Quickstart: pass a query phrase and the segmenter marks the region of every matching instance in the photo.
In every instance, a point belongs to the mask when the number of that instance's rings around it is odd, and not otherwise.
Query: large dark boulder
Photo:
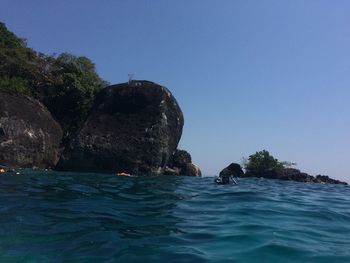
[[[12,95],[5,93],[0,93],[0,164],[12,167],[24,167],[29,168],[34,167],[45,168],[55,166],[59,158],[60,152],[60,145],[62,137],[62,131],[60,126],[52,117],[50,113],[40,102],[28,97],[17,95]]]
[[[173,167],[184,168],[188,163],[192,163],[192,158],[190,154],[186,151],[177,149],[173,154],[170,159],[168,163],[168,166]]]
[[[235,184],[236,184],[236,181],[232,178],[235,177],[243,177],[244,175],[244,173],[240,165],[236,163],[231,163],[230,165],[225,168],[220,172],[219,177],[214,180],[217,184],[230,184],[231,182]]]
[[[202,174],[200,168],[196,165],[192,163],[190,163],[186,164],[186,166],[182,171],[181,169],[180,175],[193,176],[201,176]]]
[[[221,177],[233,176],[236,177],[241,177],[245,174],[244,173],[240,165],[236,163],[231,163],[231,164],[222,170],[219,175]]]
[[[192,163],[192,159],[190,154],[186,151],[177,149],[173,154],[169,160],[167,164],[164,174],[169,175],[176,175],[195,176],[201,176],[201,171],[198,166]]]
[[[79,134],[74,138],[64,152],[57,167],[58,170],[115,172],[126,172],[132,174],[162,174],[167,163],[176,148],[181,136],[184,122],[182,112],[176,100],[168,89],[155,83],[147,81],[132,81],[127,83],[110,86],[104,89],[98,94],[91,113]]]

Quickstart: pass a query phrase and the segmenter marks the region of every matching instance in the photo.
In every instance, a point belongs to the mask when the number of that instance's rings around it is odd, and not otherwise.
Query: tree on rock
[[[95,65],[92,61],[85,57],[79,57],[66,53],[64,53],[56,57],[48,57],[46,60],[52,77],[48,82],[41,96],[41,99],[48,108],[52,114],[60,123],[64,131],[66,137],[78,130],[86,119],[89,111],[91,108],[97,93],[108,84],[104,81],[96,73]]]
[[[276,173],[281,172],[284,168],[284,166],[282,162],[272,156],[268,151],[264,150],[257,152],[254,154],[249,156],[247,163],[245,165],[246,174],[249,175],[256,176],[260,176],[272,173]]]
[[[64,130],[64,137],[67,138],[76,132],[84,122],[96,96],[97,92],[108,84],[97,75],[94,63],[86,57],[79,57],[66,53],[58,55],[47,55],[39,53],[28,47],[25,40],[18,37],[7,29],[4,23],[0,23],[0,92],[5,92],[9,94],[16,94],[29,96],[37,99],[45,105]]]

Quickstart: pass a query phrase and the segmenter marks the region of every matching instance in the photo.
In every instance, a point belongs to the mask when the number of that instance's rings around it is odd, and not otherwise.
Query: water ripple
[[[212,178],[170,177],[140,177],[126,178],[103,174],[80,174],[49,172],[23,171],[20,176],[2,175],[0,187],[0,262],[172,262],[350,262],[350,191],[348,186],[311,184],[260,179],[240,179],[238,186],[223,186],[215,185]]]

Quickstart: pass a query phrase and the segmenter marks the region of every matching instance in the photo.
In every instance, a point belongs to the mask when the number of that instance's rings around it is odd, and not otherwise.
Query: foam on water
[[[0,188],[0,262],[179,262],[350,262],[350,186],[313,184],[261,179],[240,179],[238,186],[226,186],[213,184],[213,178],[171,177],[119,177],[112,175],[24,171],[20,176],[1,175]]]

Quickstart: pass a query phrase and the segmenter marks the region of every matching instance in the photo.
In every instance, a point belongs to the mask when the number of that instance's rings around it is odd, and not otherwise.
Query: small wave
[[[43,262],[55,260],[59,262],[70,261],[83,261],[87,258],[93,262],[115,261],[120,262],[258,262],[272,262],[350,262],[350,211],[350,192],[348,187],[299,183],[283,181],[248,178],[239,179],[239,186],[221,186],[214,184],[212,178],[170,177],[144,177],[122,178],[114,175],[98,174],[81,174],[29,171],[24,170],[20,176],[3,176],[0,186],[0,262],[28,261]]]

